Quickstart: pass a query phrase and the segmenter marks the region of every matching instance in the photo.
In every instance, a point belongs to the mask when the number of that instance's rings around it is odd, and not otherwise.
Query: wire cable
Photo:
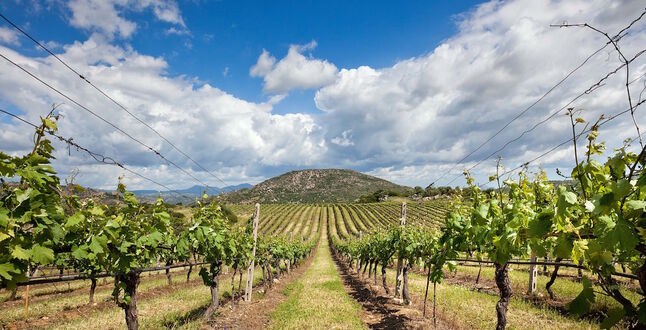
[[[93,83],[84,75],[83,75],[69,65],[57,55],[44,45],[0,12],[0,17],[32,41],[37,45],[56,59],[71,71],[101,94],[112,102],[139,122],[145,126],[166,142],[173,148],[196,165],[202,170],[208,173],[224,185],[225,188],[228,184],[219,177],[207,169],[182,150],[151,126],[130,111],[124,106]]]
[[[202,186],[209,187],[209,185],[205,183],[186,170],[167,158],[165,156],[155,149],[136,138],[106,119],[69,96],[46,82],[34,74],[15,62],[5,56],[4,54],[0,53],[0,57],[13,65],[31,77],[66,99],[73,103],[80,108],[88,112],[94,116],[137,143],[155,154],[165,161],[178,169],[202,185]]]
[[[191,197],[174,190],[163,184],[131,169],[124,165],[124,163],[118,161],[111,157],[92,151],[85,147],[84,147],[73,141],[73,138],[66,138],[53,132],[46,130],[45,132],[50,135],[65,143],[69,146],[76,148],[78,151],[82,151],[86,153],[96,161],[100,163],[116,166],[136,176],[163,188],[168,192],[171,192],[185,198],[191,198]],[[25,124],[37,129],[39,126],[17,115],[0,108],[0,112],[4,114],[12,117]]]
[[[479,150],[504,130],[512,123],[522,116],[552,92],[573,74],[586,64],[589,60],[600,52],[613,42],[617,42],[626,35],[628,30],[637,22],[643,18],[646,14],[645,10],[627,26],[621,30],[601,47],[590,55],[580,64],[572,70],[538,99],[514,117],[493,135],[483,142],[475,149],[461,159],[450,168],[432,182],[430,185],[433,185],[446,176],[469,157]],[[608,74],[597,83],[563,107],[560,111],[584,95],[592,92],[597,88],[601,87],[603,82],[622,68],[643,54],[644,49],[626,63],[622,63],[618,68]],[[478,165],[491,157],[522,137],[525,133],[520,136],[508,142],[501,148],[479,162]],[[555,112],[547,119],[532,127],[530,131],[555,116],[559,112]],[[456,180],[454,179],[447,184]]]

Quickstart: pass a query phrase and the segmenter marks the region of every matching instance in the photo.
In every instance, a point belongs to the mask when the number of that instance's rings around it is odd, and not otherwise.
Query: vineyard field
[[[328,219],[331,226],[329,235],[333,238],[346,239],[352,237],[359,237],[360,232],[367,234],[379,229],[385,229],[391,226],[399,224],[401,203],[357,203],[353,204],[261,204],[260,209],[259,232],[263,235],[274,235],[312,238],[318,235],[321,224],[325,225]],[[448,199],[423,202],[407,202],[407,223],[414,226],[422,226],[430,228],[440,228],[449,203]],[[237,215],[240,220],[240,225],[244,225],[253,212],[253,205],[245,204],[230,204],[225,206]]]

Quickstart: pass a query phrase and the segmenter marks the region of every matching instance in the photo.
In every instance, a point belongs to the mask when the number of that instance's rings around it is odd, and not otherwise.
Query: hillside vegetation
[[[311,203],[334,202],[355,202],[362,196],[372,194],[380,190],[401,194],[410,192],[411,188],[395,184],[389,181],[355,171],[342,169],[314,169],[308,170],[292,171],[257,184],[252,189],[244,189],[222,195],[218,198],[227,203]]]

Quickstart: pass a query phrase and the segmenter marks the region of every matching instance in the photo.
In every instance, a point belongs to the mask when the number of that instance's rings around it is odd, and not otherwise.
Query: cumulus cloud
[[[167,30],[167,34],[178,34],[183,35],[189,33],[178,6],[176,2],[171,0],[147,0],[143,1],[125,0],[73,0],[68,2],[67,6],[71,13],[70,24],[75,27],[93,31],[97,31],[111,37],[116,36],[120,36],[126,38],[130,37],[135,31],[137,27],[136,23],[123,17],[126,11],[131,11],[141,12],[147,9],[152,9],[153,13],[158,20],[175,25]]]
[[[123,15],[124,10],[156,10],[151,0],[138,7],[126,0],[110,1],[103,16],[112,16],[111,26],[100,27],[103,23],[78,24],[81,28],[98,31],[85,40],[61,46],[60,56],[205,166],[230,183],[257,182],[271,172],[298,167],[349,167],[405,184],[425,186],[447,171],[453,170],[436,185],[463,183],[452,179],[487,156],[500,154],[508,169],[541,155],[570,136],[569,122],[562,113],[497,153],[497,148],[558,110],[620,64],[615,50],[608,46],[544,99],[458,167],[454,163],[470,153],[607,41],[590,30],[549,28],[553,22],[587,22],[614,34],[644,9],[640,1],[593,0],[551,1],[522,0],[484,3],[457,18],[458,32],[427,52],[382,68],[360,66],[339,69],[328,61],[311,57],[317,43],[290,46],[287,55],[279,60],[264,49],[249,74],[263,79],[264,91],[270,95],[265,102],[250,102],[213,86],[196,82],[196,77],[170,76],[166,59],[142,54],[127,46],[114,46],[111,37],[131,35],[136,30]],[[118,158],[135,169],[177,188],[192,185],[192,180],[98,120],[68,104],[62,106],[61,133],[95,150]],[[50,57],[33,57],[13,51],[5,41],[0,51],[159,150],[203,180],[219,185],[170,147],[94,91]],[[9,65],[0,61],[0,104],[19,108],[28,120],[35,121],[53,104],[63,100]],[[624,87],[625,78],[620,70],[601,87],[570,105],[582,110],[581,117],[592,122],[602,114],[611,115],[628,108]],[[112,188],[121,169],[96,165],[92,159],[58,145],[56,168],[63,174],[80,167],[82,184]],[[319,114],[296,113],[281,115],[274,112],[288,92],[295,89],[317,89],[314,101]],[[0,123],[0,143],[6,151],[17,154],[29,149],[30,132],[16,122],[4,118]],[[621,146],[624,139],[636,136],[629,116],[625,115],[602,127],[600,136],[610,148]],[[621,50],[630,57],[646,45],[645,19],[634,26],[621,41]],[[535,163],[553,175],[556,168],[572,168],[572,146],[566,146]],[[631,64],[631,88],[635,102],[645,84],[646,54]],[[495,170],[495,162],[489,159],[473,170],[480,183]],[[180,29],[184,25],[180,14],[174,16],[161,7],[158,17]],[[136,187],[155,187],[131,176],[130,183]],[[637,123],[646,124],[644,109],[635,112]],[[97,2],[90,4],[99,8],[105,4]]]
[[[0,43],[2,43],[16,46],[20,44],[16,31],[10,28],[6,27],[0,26]]]
[[[291,45],[286,56],[276,63],[276,58],[263,49],[263,51],[259,57],[256,64],[249,70],[251,76],[264,78],[264,91],[270,93],[286,93],[294,89],[315,89],[333,82],[336,78],[338,71],[337,67],[328,61],[304,56],[303,53],[314,49],[318,44],[314,41],[304,45]]]
[[[320,119],[330,145],[331,158],[344,158],[348,164],[379,173],[391,172],[393,177],[414,170],[439,168],[454,163],[475,149],[513,117],[532,103],[607,40],[590,30],[550,28],[550,24],[564,22],[588,22],[614,34],[643,10],[643,3],[636,1],[599,1],[515,1],[486,3],[463,15],[458,22],[459,32],[426,54],[400,61],[391,67],[375,68],[364,66],[342,69],[334,83],[322,87],[315,95],[315,104],[325,113]],[[456,172],[487,156],[504,143],[557,110],[606,74],[621,64],[612,48],[608,47],[545,99],[457,168]],[[568,138],[568,120],[563,116],[558,116],[500,152],[509,166],[516,166]],[[610,78],[603,87],[571,104],[583,110],[583,118],[593,121],[602,113],[613,114],[628,107],[621,73]],[[605,126],[601,136],[611,146],[621,146],[622,138],[637,134],[628,115]],[[631,56],[646,44],[645,22],[639,22],[622,41],[622,50]],[[633,76],[640,82],[633,85],[633,96],[640,92],[646,67],[646,59],[640,58],[631,65]],[[543,159],[542,163],[545,167],[570,166],[570,159]],[[348,130],[352,131],[352,145],[338,143]],[[491,161],[475,169],[482,172],[479,178],[486,178],[485,168]],[[646,125],[646,118],[640,108],[636,119]],[[441,173],[436,171],[422,182],[429,183]]]
[[[354,145],[354,144],[351,140],[351,134],[352,130],[351,129],[342,132],[341,136],[339,136],[332,138],[331,142],[337,145],[345,147]]]
[[[267,75],[272,69],[276,61],[276,57],[271,56],[264,48],[256,63],[250,70],[250,75],[254,77],[262,77]]]
[[[258,180],[263,166],[278,166],[293,165],[312,166],[318,162],[326,147],[321,128],[312,116],[304,114],[277,115],[272,113],[272,101],[265,103],[247,102],[209,84],[196,85],[190,77],[164,75],[169,65],[163,58],[141,54],[132,49],[113,45],[103,35],[95,34],[85,41],[66,45],[59,56],[74,67],[200,163],[230,183],[237,183]],[[93,150],[115,158],[172,187],[186,187],[197,183],[173,167],[163,162],[152,153],[86,112],[67,102],[58,108],[63,117],[59,125],[61,134]],[[202,180],[213,185],[222,185],[179,154],[150,131],[98,94],[51,57],[29,57],[0,45],[0,52],[17,62],[145,143],[157,149]],[[65,101],[6,62],[0,62],[0,99],[24,112],[23,117],[35,123],[53,104]],[[62,175],[67,175],[73,167],[82,169],[81,183],[101,187],[112,187],[121,170],[97,164],[84,154],[72,151],[70,157],[65,146],[57,142],[57,159],[54,164]],[[16,121],[4,119],[0,124],[0,146],[12,146],[10,152],[18,154],[27,150],[32,132]],[[134,187],[159,188],[149,183],[127,176]]]

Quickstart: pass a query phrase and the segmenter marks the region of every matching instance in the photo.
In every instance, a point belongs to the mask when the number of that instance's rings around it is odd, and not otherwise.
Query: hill
[[[381,190],[400,194],[409,192],[411,188],[395,184],[386,180],[351,170],[339,169],[311,169],[307,170],[292,171],[262,182],[249,189],[243,189],[218,196],[220,200],[226,203],[308,203],[331,202],[355,202],[362,196],[369,195]]]

